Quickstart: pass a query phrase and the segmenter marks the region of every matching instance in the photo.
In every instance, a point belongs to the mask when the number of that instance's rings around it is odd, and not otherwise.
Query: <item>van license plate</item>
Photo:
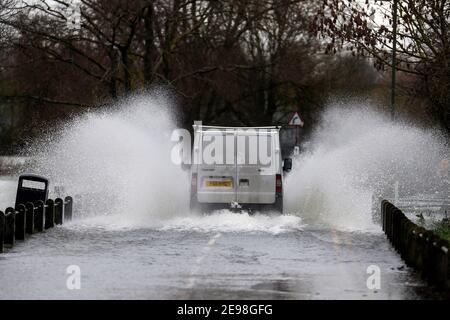
[[[207,188],[208,187],[232,187],[232,181],[228,180],[222,180],[224,181],[218,180],[208,180],[205,183]]]

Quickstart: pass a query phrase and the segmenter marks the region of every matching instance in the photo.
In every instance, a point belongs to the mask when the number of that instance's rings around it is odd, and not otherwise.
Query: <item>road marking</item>
[[[221,233],[217,233],[209,239],[206,245],[202,248],[203,254],[195,259],[195,264],[190,273],[190,275],[188,279],[188,283],[187,288],[191,289],[195,285],[196,279],[196,275],[200,269],[202,265],[201,264],[205,259],[207,255],[211,249],[215,244],[217,239],[221,237]]]

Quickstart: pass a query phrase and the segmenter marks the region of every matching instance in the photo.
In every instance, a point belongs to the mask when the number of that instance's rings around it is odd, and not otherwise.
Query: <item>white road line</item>
[[[193,268],[190,273],[190,277],[188,279],[188,283],[187,288],[192,288],[195,284],[196,279],[195,277],[201,267],[201,264],[205,259],[208,253],[215,244],[217,239],[221,237],[221,233],[217,233],[212,237],[208,240],[207,245],[202,248],[203,254],[195,259],[195,264]]]

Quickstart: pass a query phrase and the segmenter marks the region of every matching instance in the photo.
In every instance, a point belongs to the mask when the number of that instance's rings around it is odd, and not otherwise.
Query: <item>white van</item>
[[[203,212],[222,208],[226,208],[263,211],[274,211],[282,213],[283,209],[283,171],[290,171],[292,166],[292,160],[288,158],[284,160],[284,167],[281,153],[279,135],[280,127],[225,127],[194,125],[193,159],[191,167],[191,210]]]

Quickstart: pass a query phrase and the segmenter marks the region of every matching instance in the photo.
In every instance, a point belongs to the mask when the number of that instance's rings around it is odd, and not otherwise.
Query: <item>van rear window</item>
[[[213,165],[232,165],[236,164],[241,165],[272,166],[274,159],[274,146],[273,139],[276,138],[272,134],[252,132],[253,133],[243,133],[239,132],[236,136],[233,132],[223,132],[217,131],[211,132],[205,131],[202,135],[202,163]]]

